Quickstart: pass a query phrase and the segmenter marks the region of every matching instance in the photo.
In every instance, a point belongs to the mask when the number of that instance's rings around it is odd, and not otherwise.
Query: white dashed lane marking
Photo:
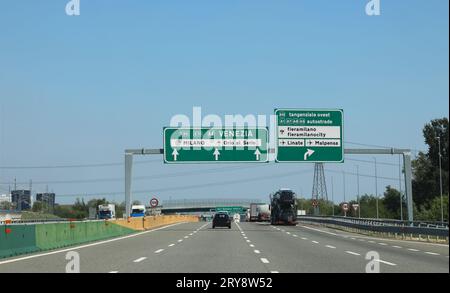
[[[357,256],[361,256],[359,255],[361,254],[357,253],[350,251],[345,251],[346,253]]]
[[[172,244],[168,245],[168,247],[171,247],[175,245],[176,244]]]
[[[268,264],[269,262],[266,258],[262,258],[260,259],[263,263]]]
[[[148,257],[142,257],[140,258],[139,258],[133,261],[133,262],[138,263],[146,259]]]
[[[419,250],[410,248],[410,249],[407,250],[414,252],[419,252]]]
[[[429,252],[425,252],[425,254],[433,255],[437,256],[441,255],[439,253]]]
[[[403,247],[399,246],[391,246],[394,248],[401,249]]]
[[[254,253],[259,254],[260,254],[260,251],[258,250],[254,250]]]
[[[155,251],[155,253],[159,253],[165,250],[163,249],[159,249]]]
[[[253,248],[256,246],[252,244],[248,245]]]
[[[118,271],[112,271],[108,272],[113,274],[115,273],[118,273]]]
[[[392,266],[396,266],[396,264],[394,263],[388,262],[383,260],[377,259],[373,260],[384,264],[386,264]]]
[[[327,248],[336,249],[336,247],[335,246],[327,245],[326,246]]]
[[[312,241],[312,243],[319,244],[319,242],[317,241]]]
[[[280,273],[277,271],[271,271],[271,273]]]
[[[378,244],[383,246],[387,246],[387,244],[385,243],[378,243]]]

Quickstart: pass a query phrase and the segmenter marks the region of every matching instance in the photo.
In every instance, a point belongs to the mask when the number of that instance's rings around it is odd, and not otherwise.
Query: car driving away
[[[214,215],[214,216],[212,224],[212,228],[214,229],[217,227],[228,227],[230,230],[231,228],[231,220],[228,214],[228,213],[223,212],[219,212]]]

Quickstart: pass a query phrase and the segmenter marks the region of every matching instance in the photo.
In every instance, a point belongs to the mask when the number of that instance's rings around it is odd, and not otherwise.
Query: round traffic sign
[[[154,198],[153,197],[150,201],[150,206],[153,207],[157,207],[159,203],[158,199]]]
[[[342,208],[344,211],[348,211],[349,208],[348,203],[342,203]]]
[[[314,199],[312,201],[312,205],[313,207],[317,207],[318,205],[318,201]]]

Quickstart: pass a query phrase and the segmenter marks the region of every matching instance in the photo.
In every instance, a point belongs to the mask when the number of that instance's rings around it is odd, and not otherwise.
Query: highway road
[[[382,273],[406,273],[410,272],[431,273],[436,272],[449,273],[449,245],[443,245],[367,237],[361,235],[301,224],[295,227],[289,226],[271,226],[266,223],[232,223],[232,229],[223,228],[212,229],[209,222],[177,224],[119,238],[64,249],[0,260],[0,273],[26,272],[31,273],[64,273],[67,265],[66,252],[75,251],[80,254],[80,273],[195,273],[199,272],[216,273],[365,273],[368,262],[365,255],[369,252],[376,252],[379,256],[378,264]]]

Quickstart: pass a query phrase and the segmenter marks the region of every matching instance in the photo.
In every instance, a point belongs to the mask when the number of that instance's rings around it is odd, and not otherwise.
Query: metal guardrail
[[[364,230],[374,232],[400,234],[420,235],[427,236],[449,237],[449,232],[448,223],[443,225],[439,225],[434,222],[428,222],[414,221],[414,222],[394,220],[372,219],[366,219],[343,217],[310,216],[300,216],[296,219],[299,221],[307,221],[311,222],[341,226],[349,228]]]
[[[7,224],[5,220],[0,220],[0,225],[5,225],[32,224],[43,224],[58,223],[75,222],[73,223],[82,222],[88,222],[105,221],[104,219],[100,220],[96,219],[95,220],[83,219],[46,219],[26,220],[18,220],[12,219],[10,223]]]

